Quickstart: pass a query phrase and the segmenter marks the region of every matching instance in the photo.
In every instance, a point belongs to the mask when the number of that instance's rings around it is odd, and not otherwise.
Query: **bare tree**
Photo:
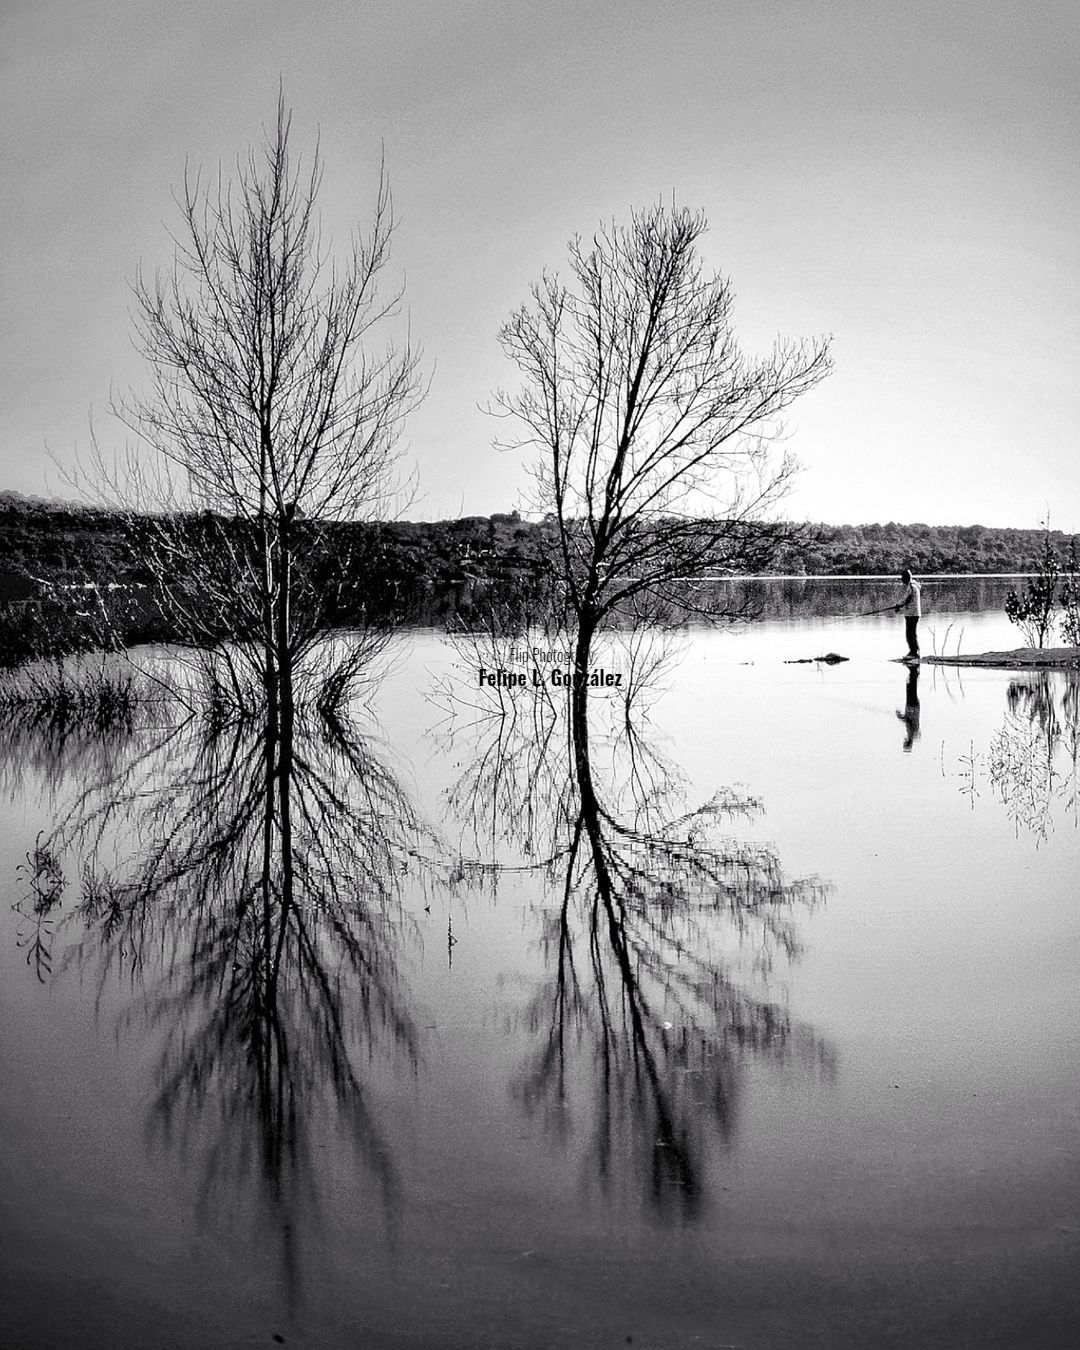
[[[674,603],[685,612],[696,608],[692,592],[681,584],[719,570],[756,571],[772,557],[785,529],[767,522],[767,512],[784,494],[796,466],[790,456],[770,453],[781,411],[829,371],[828,341],[778,342],[769,356],[755,361],[742,354],[731,328],[731,282],[705,273],[696,245],[707,227],[703,214],[661,204],[632,215],[629,226],[604,225],[587,245],[577,238],[570,243],[571,287],[547,273],[500,331],[501,344],[523,375],[520,391],[496,395],[496,407],[519,422],[522,432],[502,447],[535,447],[540,453],[534,468],[537,507],[553,514],[558,528],[558,567],[577,629],[577,672],[584,673],[593,636],[617,610],[645,618]]]
[[[185,172],[172,268],[149,281],[140,273],[135,282],[137,341],[153,372],[153,392],[120,400],[114,410],[160,457],[177,500],[204,514],[197,551],[188,536],[164,535],[158,565],[167,568],[173,548],[190,581],[193,552],[203,559],[193,606],[191,585],[176,607],[198,628],[199,611],[225,606],[229,632],[258,634],[267,691],[287,704],[292,669],[325,629],[323,603],[335,571],[325,537],[334,523],[369,516],[384,506],[393,486],[397,436],[404,418],[420,396],[417,353],[407,344],[368,350],[375,329],[397,312],[402,290],[380,291],[393,231],[392,201],[385,169],[381,169],[372,217],[366,233],[354,235],[344,258],[331,262],[321,242],[316,205],[323,172],[318,145],[306,170],[290,154],[291,115],[279,94],[276,123],[261,149],[239,162],[233,182]]]

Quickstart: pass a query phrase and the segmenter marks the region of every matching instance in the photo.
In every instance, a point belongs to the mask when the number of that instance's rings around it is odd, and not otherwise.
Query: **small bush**
[[[1037,573],[1028,580],[1025,592],[1021,594],[1011,590],[1005,600],[1006,616],[1022,630],[1029,646],[1042,649],[1052,628],[1054,612],[1058,602],[1061,577],[1061,563],[1047,528],[1041,553],[1036,563]]]

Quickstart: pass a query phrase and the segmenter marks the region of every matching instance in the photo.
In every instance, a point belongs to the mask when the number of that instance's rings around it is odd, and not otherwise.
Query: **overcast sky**
[[[183,164],[230,167],[272,118],[279,77],[294,111],[296,146],[307,151],[319,130],[326,167],[322,203],[326,231],[340,239],[370,210],[381,147],[385,147],[399,223],[394,263],[406,275],[409,318],[431,373],[431,394],[406,431],[421,495],[408,514],[420,519],[512,509],[525,482],[520,459],[490,447],[498,428],[479,408],[516,374],[496,343],[497,329],[543,268],[563,266],[568,237],[669,194],[707,214],[706,261],[733,280],[736,330],[746,348],[765,351],[776,335],[834,334],[835,373],[789,412],[789,444],[806,467],[785,511],[796,519],[1011,525],[1080,529],[1080,241],[1078,237],[1080,4],[1068,0],[560,0],[305,0],[0,0],[0,135],[3,145],[0,280],[0,486],[32,493],[64,491],[46,451],[64,463],[88,444],[89,414],[105,447],[123,443],[124,431],[105,414],[110,388],[139,384],[144,370],[131,345],[129,280],[167,260]]]

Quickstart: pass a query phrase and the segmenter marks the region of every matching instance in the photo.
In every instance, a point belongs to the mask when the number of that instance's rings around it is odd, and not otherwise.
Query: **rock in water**
[[[783,663],[787,664],[800,664],[823,663],[832,665],[848,661],[850,658],[834,652],[830,652],[825,655],[813,658],[800,658],[788,660]]]

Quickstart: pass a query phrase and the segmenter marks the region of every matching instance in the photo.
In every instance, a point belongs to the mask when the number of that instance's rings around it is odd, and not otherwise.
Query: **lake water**
[[[1066,1347],[1080,1343],[1080,1097],[1076,677],[900,664],[901,620],[794,615],[731,631],[688,633],[628,746],[610,690],[595,693],[592,753],[601,805],[584,852],[558,712],[539,712],[532,688],[502,691],[507,717],[495,720],[471,651],[430,630],[402,636],[356,736],[340,741],[300,729],[296,749],[291,928],[259,949],[259,904],[268,904],[257,739],[143,727],[117,746],[6,728],[0,740],[0,1167],[3,1235],[0,1346],[798,1347]],[[963,610],[953,598],[923,618],[923,649],[983,651],[1019,645],[999,607]],[[259,964],[275,945],[282,965],[269,1015]],[[866,607],[872,592],[853,586],[844,612]],[[601,653],[608,670],[626,669],[617,644]],[[832,651],[844,664],[788,664]]]

